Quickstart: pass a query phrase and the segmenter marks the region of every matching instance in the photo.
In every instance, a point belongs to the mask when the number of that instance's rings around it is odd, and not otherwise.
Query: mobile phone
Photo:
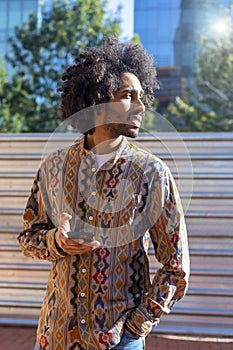
[[[67,232],[68,236],[70,239],[75,240],[82,239],[84,244],[87,243],[88,243],[94,240],[94,233],[92,232],[82,232],[76,231],[74,232]]]

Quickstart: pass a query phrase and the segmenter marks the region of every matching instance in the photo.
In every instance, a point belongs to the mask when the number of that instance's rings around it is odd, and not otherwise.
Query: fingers
[[[85,244],[80,244],[76,242],[75,241],[75,245],[71,244],[69,244],[65,245],[63,249],[67,254],[72,255],[80,255],[82,254],[91,252],[94,248],[91,247]]]
[[[61,232],[67,237],[66,233],[70,231],[70,225],[69,221],[71,220],[72,216],[69,214],[64,212],[60,215],[59,224],[59,228],[58,228],[60,232]]]
[[[63,212],[60,216],[60,223],[62,223],[67,220],[69,220],[67,221],[71,220],[72,216],[69,214],[65,212]]]
[[[92,241],[87,243],[86,241],[85,244],[83,239],[79,239],[75,241],[75,242],[79,244],[79,246],[92,248],[90,249],[93,250],[99,247],[100,246],[100,242],[96,240]]]
[[[56,242],[61,249],[65,252],[71,255],[79,254],[83,254],[91,251],[99,247],[101,243],[95,240],[87,243],[84,243],[84,240],[82,239],[75,240],[69,239],[67,232],[70,232],[70,221],[72,217],[70,214],[63,212],[60,216],[59,221],[59,225],[58,230],[55,234],[55,238]]]
[[[96,240],[93,241],[87,244],[84,244],[90,246],[92,249],[93,250],[99,247],[100,247],[100,242]]]
[[[55,239],[57,243],[62,250],[68,254],[73,255],[78,254],[82,254],[90,252],[100,246],[100,242],[96,241],[91,241],[90,243],[86,243],[84,244],[83,240],[74,241],[74,240],[68,238],[68,237],[67,233],[63,233],[62,231],[58,230],[55,234]]]
[[[63,238],[62,243],[62,249],[66,252],[71,255],[76,254],[82,254],[90,252],[100,246],[100,244],[98,241],[94,241],[89,243],[86,243],[74,241],[68,238]]]

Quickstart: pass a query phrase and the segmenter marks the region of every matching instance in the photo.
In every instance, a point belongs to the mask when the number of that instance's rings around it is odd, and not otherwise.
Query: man
[[[100,48],[90,48],[78,55],[73,66],[69,67],[63,75],[61,88],[63,117],[84,134],[82,138],[66,149],[52,153],[45,158],[36,176],[23,218],[23,230],[18,239],[25,255],[51,261],[52,265],[38,327],[36,349],[45,350],[83,349],[87,350],[112,349],[141,350],[145,345],[145,338],[158,323],[163,313],[168,313],[175,302],[184,296],[187,289],[189,266],[187,239],[183,213],[175,183],[168,168],[160,159],[128,142],[125,136],[133,138],[137,137],[145,109],[151,107],[153,100],[153,90],[156,86],[156,72],[151,58],[140,45],[119,43],[116,39],[105,39]],[[154,248],[154,253],[161,265],[151,284],[149,274],[149,265],[146,247],[148,232]],[[86,244],[83,234],[78,240],[69,238],[70,230],[95,237]]]

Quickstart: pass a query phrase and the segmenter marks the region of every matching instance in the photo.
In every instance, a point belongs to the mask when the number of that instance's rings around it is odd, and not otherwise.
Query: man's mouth
[[[139,115],[131,115],[127,120],[127,125],[133,126],[139,128],[140,128],[141,123],[142,119],[143,118]]]

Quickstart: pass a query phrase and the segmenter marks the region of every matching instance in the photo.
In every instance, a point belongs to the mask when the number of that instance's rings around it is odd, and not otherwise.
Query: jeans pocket
[[[125,332],[124,332],[122,337],[126,338],[127,339],[131,339],[135,340],[140,338],[140,336],[129,334],[131,333]]]
[[[137,338],[134,336],[128,333],[124,332],[122,335],[120,343],[113,349],[120,350],[141,350],[145,349],[145,338],[143,337],[138,336]]]
[[[34,350],[41,350],[37,344],[36,343]]]

